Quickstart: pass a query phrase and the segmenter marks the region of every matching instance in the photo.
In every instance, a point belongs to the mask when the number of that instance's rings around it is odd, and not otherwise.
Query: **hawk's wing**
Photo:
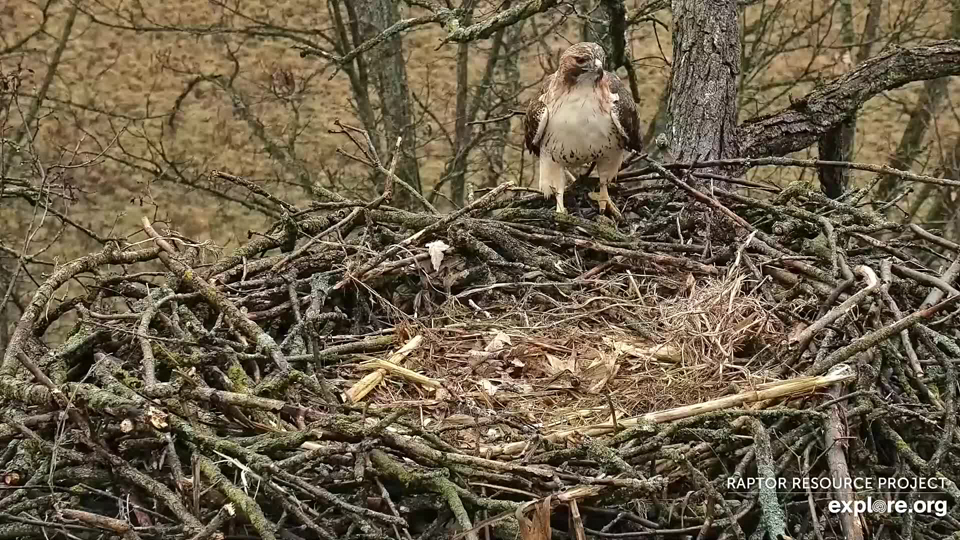
[[[605,75],[608,79],[608,86],[614,97],[614,101],[611,113],[615,125],[626,143],[626,147],[639,153],[642,151],[641,146],[640,124],[637,109],[629,89],[625,87],[617,75],[608,71]]]
[[[551,82],[556,74],[552,74],[547,76],[542,85],[540,91],[529,103],[526,112],[524,123],[525,135],[524,139],[526,148],[536,156],[540,156],[540,144],[543,138],[548,120],[548,110],[546,105],[543,101]]]

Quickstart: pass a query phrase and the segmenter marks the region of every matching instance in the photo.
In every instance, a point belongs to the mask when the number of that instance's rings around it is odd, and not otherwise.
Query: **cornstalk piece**
[[[363,368],[372,367],[379,370],[381,369],[407,379],[411,382],[435,388],[439,388],[442,384],[435,379],[422,375],[416,372],[392,363],[382,359],[377,359],[368,363],[360,364]]]
[[[383,380],[386,374],[386,369],[380,368],[364,377],[345,392],[346,396],[351,402],[355,403],[359,401],[377,387]],[[423,339],[421,335],[417,335],[409,341],[388,359],[386,361],[397,366],[410,354],[419,347]]]
[[[576,499],[571,499],[568,504],[570,511],[570,528],[574,533],[575,540],[587,540],[584,529],[584,525],[581,517]]]
[[[760,388],[704,402],[646,414],[641,416],[617,420],[621,428],[650,424],[659,424],[687,418],[705,413],[739,406],[749,403],[794,396],[810,392],[828,385],[849,381],[855,377],[853,370],[843,365],[824,376],[801,377],[776,383],[768,383]],[[577,436],[597,437],[614,432],[614,427],[611,421],[599,424],[555,432],[544,436],[547,441],[556,443]],[[527,441],[520,441],[497,446],[479,447],[480,454],[489,457],[501,455],[516,455],[525,452],[531,443]]]
[[[552,536],[550,521],[551,513],[551,497],[549,496],[539,501],[535,501],[527,503],[518,507],[515,512],[515,517],[520,527],[520,536],[522,540],[543,540],[550,539]],[[526,518],[525,513],[529,506],[534,506],[533,516],[532,520]]]

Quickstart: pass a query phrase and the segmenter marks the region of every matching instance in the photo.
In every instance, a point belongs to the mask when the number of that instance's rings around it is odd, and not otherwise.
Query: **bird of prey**
[[[561,55],[558,71],[546,77],[539,94],[528,105],[524,123],[526,148],[539,158],[539,187],[545,198],[555,195],[557,203],[556,211],[564,214],[563,193],[567,183],[567,176],[575,180],[568,168],[578,167],[595,162],[599,180],[599,194],[590,195],[598,202],[600,212],[604,213],[609,205],[612,212],[619,214],[609,197],[607,189],[609,182],[615,178],[629,150],[640,151],[639,121],[636,106],[629,91],[616,74],[604,70],[605,52],[597,43],[583,42],[570,47]]]

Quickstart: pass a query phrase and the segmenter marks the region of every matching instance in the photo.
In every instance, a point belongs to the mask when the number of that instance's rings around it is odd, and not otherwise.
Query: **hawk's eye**
[[[578,63],[582,64],[587,62],[589,58],[585,57],[577,57],[576,59]]]

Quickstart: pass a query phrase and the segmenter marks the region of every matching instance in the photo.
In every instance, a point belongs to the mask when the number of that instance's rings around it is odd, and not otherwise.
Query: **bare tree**
[[[369,172],[352,148],[329,146],[325,133],[334,117],[352,118],[368,132],[377,154],[389,157],[398,138],[401,142],[397,173],[413,194],[401,186],[394,204],[406,208],[463,206],[474,185],[492,186],[509,176],[528,186],[534,179],[532,164],[519,143],[516,112],[550,69],[564,43],[586,38],[599,40],[608,49],[609,69],[617,69],[644,107],[647,147],[660,131],[667,135],[668,160],[691,161],[743,157],[779,156],[818,148],[822,158],[852,159],[857,113],[875,96],[898,100],[897,88],[917,80],[934,90],[956,71],[956,43],[929,39],[951,33],[926,13],[939,8],[938,0],[924,0],[911,9],[896,9],[878,0],[861,4],[842,1],[800,3],[783,0],[748,2],[678,0],[625,2],[617,0],[568,3],[545,0],[466,0],[457,5],[415,1],[315,0],[308,5],[316,21],[301,21],[287,9],[263,12],[237,4],[213,3],[204,13],[175,15],[143,5],[123,6],[97,1],[61,5],[58,17],[84,29],[79,40],[98,32],[116,39],[196,40],[196,51],[186,54],[160,49],[151,58],[155,86],[138,105],[114,106],[111,96],[77,100],[71,90],[88,83],[70,71],[62,84],[40,85],[18,97],[30,122],[8,122],[9,133],[26,133],[55,115],[62,138],[37,152],[48,158],[82,136],[81,156],[103,155],[90,167],[90,177],[122,179],[137,199],[158,207],[185,188],[223,215],[209,231],[234,230],[228,215],[252,221],[279,217],[287,210],[273,201],[250,196],[210,170],[220,168],[281,193],[289,200],[332,200],[369,196],[385,178]],[[901,143],[909,149],[950,97],[930,90],[930,100],[916,108]],[[823,166],[821,181],[828,191],[849,181],[848,173]],[[70,25],[59,24],[53,53],[70,56]],[[638,89],[652,74],[666,78],[656,100]],[[118,212],[100,224],[99,236],[123,219]],[[3,44],[6,53],[25,48],[20,38]]]
[[[854,26],[855,21],[852,2],[848,0],[841,0],[836,4],[843,22],[842,35],[843,44],[846,49],[843,56],[844,63],[852,67],[854,55],[857,63],[869,58],[876,40],[883,4],[882,0],[871,0],[862,36],[859,40],[860,51],[855,52],[854,47],[859,43]],[[820,159],[831,161],[847,161],[851,159],[855,147],[856,127],[856,112],[822,137],[818,145]],[[821,188],[828,197],[839,198],[848,188],[850,171],[844,168],[830,167],[821,167],[818,171],[820,178]]]
[[[418,192],[422,191],[417,155],[417,138],[411,103],[403,41],[399,34],[385,40],[383,45],[372,51],[371,65],[376,75],[376,87],[378,92],[384,124],[382,131],[387,142],[402,138],[400,149],[401,153],[397,168],[397,174]],[[399,3],[391,0],[358,0],[355,10],[365,14],[362,18],[355,12],[351,14],[352,24],[359,24],[361,34],[366,41],[375,38],[400,20]],[[354,0],[345,0],[346,5],[351,6]]]
[[[943,77],[925,82],[902,133],[895,153],[890,162],[891,167],[910,170],[923,150],[923,143],[927,135],[930,124],[941,109],[947,96],[949,77]],[[890,176],[884,176],[877,187],[877,196],[881,201],[890,198],[899,188],[900,179]],[[960,1],[950,0],[951,15],[948,38],[960,38]],[[931,187],[925,186],[916,197],[920,205],[929,194]]]

